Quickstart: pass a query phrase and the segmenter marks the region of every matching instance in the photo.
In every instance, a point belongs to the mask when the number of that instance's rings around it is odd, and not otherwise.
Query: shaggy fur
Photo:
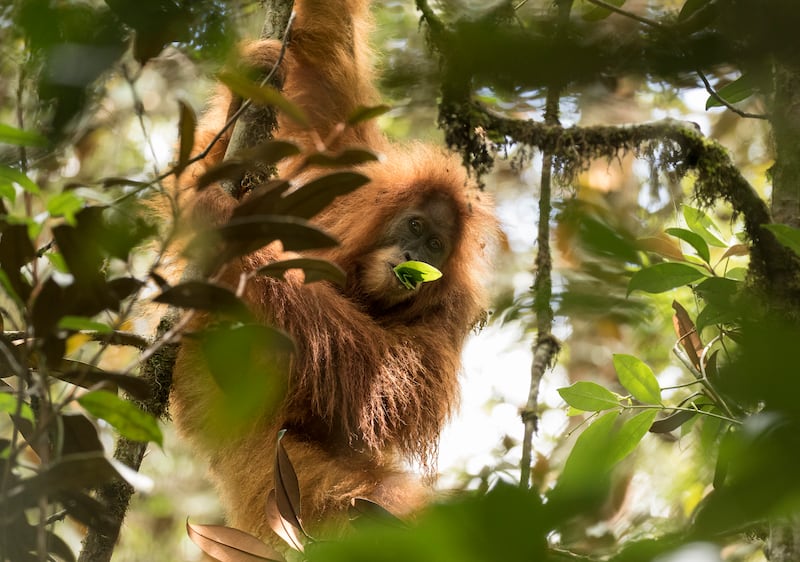
[[[366,497],[401,515],[419,508],[427,499],[429,490],[403,467],[408,461],[431,469],[441,428],[458,402],[460,355],[465,338],[487,305],[482,283],[487,273],[486,249],[496,236],[496,223],[486,196],[473,189],[458,160],[438,149],[416,144],[400,147],[387,141],[372,121],[346,131],[337,146],[366,146],[383,155],[382,160],[359,168],[372,182],[335,202],[312,221],[340,240],[340,246],[313,254],[337,263],[348,275],[344,290],[325,283],[303,285],[301,275],[292,275],[286,282],[258,276],[246,289],[245,298],[262,321],[281,327],[295,339],[297,350],[293,357],[256,357],[265,377],[280,376],[278,366],[289,363],[284,396],[255,419],[222,433],[215,415],[221,392],[206,370],[197,343],[186,337],[175,370],[171,409],[179,429],[209,461],[212,479],[217,484],[232,525],[264,537],[269,535],[264,506],[268,492],[274,487],[272,470],[277,430],[288,428],[284,442],[300,479],[304,524],[314,530],[330,519],[340,521],[352,498]],[[357,107],[376,103],[366,42],[369,25],[368,3],[364,0],[297,0],[295,26],[283,66],[285,94],[307,112],[319,137],[324,139]],[[380,293],[386,284],[398,285],[387,267],[382,281],[373,264],[386,262],[379,243],[386,227],[398,213],[422,207],[431,199],[446,200],[455,220],[455,240],[440,280],[422,286],[390,307]],[[208,157],[188,170],[178,193],[191,201],[194,215],[219,224],[229,216],[236,202],[216,185],[196,195],[192,183],[206,168],[222,159],[226,138]],[[201,150],[225,123],[233,97],[221,87],[199,125],[195,149]],[[240,273],[286,256],[272,245],[228,266],[225,281],[235,287]],[[269,41],[250,44],[244,50],[244,58],[265,68],[275,61],[279,46]],[[313,136],[281,117],[277,136],[313,147]],[[286,162],[281,173],[291,170],[292,162]]]

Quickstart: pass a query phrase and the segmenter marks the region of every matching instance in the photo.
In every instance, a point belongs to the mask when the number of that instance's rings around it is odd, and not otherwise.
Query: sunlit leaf
[[[642,250],[654,253],[675,261],[682,261],[684,257],[680,246],[672,239],[663,235],[658,236],[646,237],[637,239],[637,246]]]
[[[749,254],[749,246],[745,244],[735,244],[730,246],[722,256],[721,259],[724,259],[735,256],[745,256]]]
[[[610,461],[614,464],[618,463],[630,454],[634,450],[641,440],[648,432],[658,412],[656,409],[649,409],[636,414],[629,419],[625,420],[613,436],[610,445]]]
[[[614,354],[613,359],[614,366],[621,384],[632,396],[641,402],[647,404],[660,404],[661,400],[660,390],[660,386],[653,372],[648,365],[639,359],[631,355],[623,354]]]
[[[709,245],[719,247],[727,247],[727,245],[718,238],[712,231],[717,231],[716,225],[706,213],[699,209],[685,205],[682,207],[683,215],[689,229],[702,237]]]
[[[375,106],[361,106],[355,109],[347,118],[347,124],[352,126],[362,122],[370,120],[382,115],[391,110],[391,107],[387,105],[379,105]]]
[[[34,413],[29,404],[23,402],[19,402],[18,397],[13,394],[6,392],[0,392],[0,412],[15,416],[19,412],[20,417],[32,423],[35,421]]]
[[[18,185],[25,191],[34,195],[39,195],[41,191],[38,185],[31,180],[27,175],[17,170],[0,164],[0,183],[7,182],[13,183]]]
[[[437,280],[442,277],[442,273],[438,269],[431,265],[424,262],[414,261],[407,261],[399,264],[393,268],[394,273],[406,288],[410,290],[416,289],[419,284]]]
[[[568,387],[559,388],[558,392],[567,404],[582,411],[601,411],[621,406],[617,396],[609,390],[599,384],[589,381],[579,381]]]
[[[229,527],[216,525],[206,525],[192,524],[187,520],[186,527],[189,538],[208,555],[221,562],[251,562],[266,561],[281,562],[285,559],[276,551],[257,538],[243,531]]]
[[[58,327],[62,329],[80,331],[82,330],[93,331],[104,334],[109,334],[113,332],[113,329],[107,324],[89,319],[84,317],[76,316],[64,316],[59,320]]]
[[[631,277],[628,287],[628,294],[638,290],[650,293],[660,293],[690,284],[698,280],[709,276],[709,274],[694,266],[682,263],[661,263],[642,268]]]
[[[710,252],[707,242],[698,234],[689,230],[678,228],[667,228],[665,232],[686,242],[694,248],[700,258],[707,263],[710,261]]]
[[[734,104],[750,97],[756,92],[757,81],[749,74],[743,74],[742,76],[720,88],[716,92],[720,98],[729,104]],[[720,107],[724,105],[715,97],[710,95],[707,99],[705,107],[706,110],[715,107]]]
[[[239,95],[259,105],[272,105],[280,110],[296,123],[302,126],[307,127],[309,123],[308,119],[303,110],[298,106],[291,102],[276,89],[268,85],[260,85],[247,79],[240,75],[229,72],[223,72],[218,75],[218,79]]]
[[[344,287],[346,280],[346,274],[340,267],[330,261],[313,258],[298,258],[294,259],[284,260],[265,265],[257,270],[258,274],[277,278],[283,276],[286,271],[293,269],[299,269],[303,271],[304,275],[304,282],[309,283],[319,281],[329,281],[334,283],[339,286]]]
[[[75,214],[82,209],[85,203],[84,199],[79,196],[73,191],[65,191],[52,197],[47,202],[47,210],[50,215],[54,217],[63,216],[69,224],[75,225]]]
[[[95,417],[105,420],[123,436],[135,441],[154,442],[161,446],[163,442],[163,436],[156,420],[153,416],[143,411],[131,402],[121,399],[114,394],[106,391],[94,391],[81,396],[78,400],[82,407]]]

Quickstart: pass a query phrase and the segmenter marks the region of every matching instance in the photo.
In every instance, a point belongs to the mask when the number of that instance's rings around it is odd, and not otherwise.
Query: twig
[[[537,320],[537,337],[533,349],[533,358],[531,366],[531,378],[527,402],[521,414],[524,426],[524,433],[520,466],[520,487],[526,489],[530,487],[530,477],[532,461],[532,443],[533,435],[538,429],[538,398],[541,381],[546,371],[552,364],[560,348],[560,344],[552,334],[552,330],[554,315],[551,302],[552,298],[552,257],[550,249],[550,216],[552,208],[551,193],[553,162],[553,149],[543,150],[543,158],[540,190],[535,279],[533,289]],[[545,112],[545,124],[549,126],[559,126],[559,103],[562,84],[553,84],[548,89]],[[558,4],[559,10],[559,27],[556,33],[563,34],[569,19],[573,0],[560,0]]]
[[[669,28],[658,22],[644,17],[629,11],[623,9],[608,3],[603,0],[585,0],[588,2],[597,6],[618,14],[630,19],[637,21],[658,30],[668,32]]]
[[[744,118],[768,120],[770,116],[762,114],[756,114],[743,111],[737,108],[721,97],[717,91],[712,86],[703,72],[697,69],[697,73],[703,83],[706,90],[711,97],[731,111]]]

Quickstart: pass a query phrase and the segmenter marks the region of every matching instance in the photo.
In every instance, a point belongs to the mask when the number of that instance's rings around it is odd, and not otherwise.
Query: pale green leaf
[[[156,420],[153,416],[143,411],[131,402],[122,399],[109,391],[94,391],[86,394],[78,399],[79,404],[92,415],[106,421],[119,432],[122,436],[135,441],[147,442],[152,441],[161,446],[163,442],[163,436]]]
[[[589,381],[579,381],[568,387],[559,388],[558,392],[567,404],[579,410],[586,411],[602,411],[620,406],[619,401],[614,393],[599,384]]]
[[[641,402],[647,404],[661,404],[660,386],[651,368],[639,359],[631,355],[623,354],[614,354],[613,361],[620,382],[625,389],[635,398]]]

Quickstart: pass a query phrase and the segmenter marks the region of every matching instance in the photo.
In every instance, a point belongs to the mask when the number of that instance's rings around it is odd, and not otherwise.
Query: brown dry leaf
[[[273,531],[292,548],[303,553],[304,549],[302,540],[297,529],[282,517],[277,506],[275,490],[271,490],[268,496],[266,507],[266,512],[269,524]]]
[[[703,349],[703,344],[698,334],[694,323],[690,318],[688,313],[682,305],[676,301],[673,301],[672,306],[675,311],[673,318],[673,325],[680,344],[684,349],[693,365],[698,371],[702,371],[700,360]]]
[[[640,238],[637,241],[637,246],[642,250],[652,252],[672,260],[680,261],[684,261],[684,255],[678,243],[675,242],[674,238],[668,236],[664,234],[660,235]]]
[[[284,558],[276,551],[255,537],[243,531],[229,527],[214,525],[200,525],[192,524],[187,521],[186,525],[188,537],[207,554],[221,562],[284,562]]]

